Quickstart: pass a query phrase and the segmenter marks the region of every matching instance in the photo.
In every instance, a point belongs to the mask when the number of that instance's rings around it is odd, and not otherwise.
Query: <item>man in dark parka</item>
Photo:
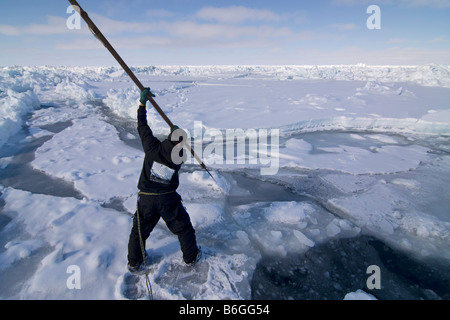
[[[181,197],[176,191],[179,185],[179,171],[182,165],[174,163],[173,151],[181,140],[171,141],[175,131],[180,129],[175,126],[171,131],[169,137],[162,142],[154,136],[147,122],[146,102],[148,94],[153,95],[148,87],[141,94],[140,104],[137,113],[138,131],[145,154],[143,166],[138,184],[139,194],[137,208],[133,221],[133,226],[130,234],[128,246],[128,269],[132,272],[138,272],[143,261],[143,252],[145,252],[145,243],[158,222],[162,217],[171,232],[178,236],[184,262],[189,265],[195,263],[201,254],[196,241],[195,231],[191,223],[190,218],[182,203]],[[142,250],[139,237],[138,220],[140,224],[140,230],[144,247],[144,251]],[[179,148],[175,150],[183,153],[183,149]]]

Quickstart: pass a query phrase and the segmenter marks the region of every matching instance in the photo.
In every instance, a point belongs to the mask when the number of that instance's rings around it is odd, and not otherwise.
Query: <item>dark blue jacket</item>
[[[137,118],[138,120],[138,131],[142,144],[145,153],[145,157],[142,170],[138,184],[138,189],[143,192],[149,193],[162,194],[176,191],[179,185],[179,178],[178,173],[182,165],[176,165],[171,159],[172,150],[176,146],[167,139],[162,142],[154,136],[147,122],[147,114],[145,106],[139,106]]]

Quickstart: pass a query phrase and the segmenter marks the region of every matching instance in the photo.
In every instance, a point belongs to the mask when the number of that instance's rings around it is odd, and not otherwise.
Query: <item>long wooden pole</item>
[[[142,92],[145,88],[128,66],[109,42],[90,18],[87,13],[87,12],[83,10],[76,0],[68,0],[76,11],[79,13],[90,29],[95,37],[104,45],[125,71],[133,81],[139,89]],[[153,106],[169,126],[172,129],[174,125],[157,103],[151,95],[147,95],[148,99]],[[194,151],[186,140],[185,146],[189,149],[191,153],[204,170],[206,170],[210,176],[214,179],[204,163],[203,162]]]

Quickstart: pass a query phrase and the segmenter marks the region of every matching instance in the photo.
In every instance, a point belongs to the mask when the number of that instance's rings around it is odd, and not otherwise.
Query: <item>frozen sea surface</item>
[[[157,101],[173,121],[188,131],[215,178],[215,182],[192,161],[182,168],[179,189],[204,251],[204,259],[195,269],[187,269],[181,262],[178,241],[160,222],[146,244],[152,291],[157,299],[450,299],[450,276],[447,269],[450,258],[450,193],[447,187],[450,170],[450,80],[448,67],[433,65],[414,67],[373,67],[360,65],[312,67],[135,67],[136,75],[155,91]],[[130,277],[126,272],[127,243],[137,196],[136,185],[144,159],[134,123],[139,92],[119,68],[85,68],[16,67],[0,69],[0,282],[2,299],[146,299],[144,277]],[[263,175],[265,154],[224,159],[228,155],[217,147],[228,142],[225,133],[229,130],[279,130],[276,175]],[[169,130],[154,110],[149,109],[149,122],[157,136],[164,137]],[[380,267],[381,289],[369,289],[367,268],[373,265]],[[69,267],[75,265],[81,270],[80,289],[68,289]],[[199,146],[194,141],[200,134],[203,138]]]

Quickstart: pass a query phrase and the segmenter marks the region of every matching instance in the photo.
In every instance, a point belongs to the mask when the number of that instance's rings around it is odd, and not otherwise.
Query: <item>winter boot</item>
[[[193,267],[201,260],[202,256],[202,251],[200,246],[198,246],[198,250],[196,258],[191,262],[185,264],[189,267]]]

